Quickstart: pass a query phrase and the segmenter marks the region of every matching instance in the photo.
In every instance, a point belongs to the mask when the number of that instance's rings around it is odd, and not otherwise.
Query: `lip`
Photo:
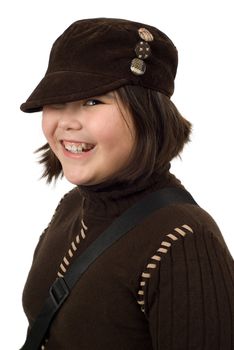
[[[71,140],[67,140],[63,139],[59,141],[61,142],[60,143],[62,148],[63,153],[65,156],[65,157],[73,159],[86,158],[90,156],[92,154],[96,147],[94,144],[83,141]],[[64,142],[77,144],[78,143],[84,143],[94,145],[94,148],[93,148],[88,151],[80,153],[72,153],[67,150],[64,145]]]
[[[60,142],[63,143],[65,142],[70,143],[80,143],[93,144],[93,143],[85,141],[77,140],[62,139],[60,139]]]

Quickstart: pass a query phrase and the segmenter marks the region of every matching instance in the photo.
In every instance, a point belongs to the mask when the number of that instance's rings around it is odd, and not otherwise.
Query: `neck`
[[[149,192],[157,191],[155,190],[166,187],[183,187],[178,179],[169,172],[170,164],[161,172],[155,172],[149,177],[142,177],[132,182],[122,181],[107,181],[98,185],[86,186],[78,186],[79,191],[85,200],[85,211],[91,215],[100,216],[111,216],[115,217],[121,214],[125,210]]]

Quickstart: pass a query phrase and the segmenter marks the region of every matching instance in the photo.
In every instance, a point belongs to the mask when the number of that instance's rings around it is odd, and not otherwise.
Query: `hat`
[[[170,97],[174,90],[174,80],[176,73],[178,60],[177,49],[169,38],[162,32],[156,28],[149,25],[123,19],[103,18],[95,18],[76,21],[67,28],[62,35],[57,38],[52,47],[50,54],[48,67],[44,77],[26,101],[20,107],[23,112],[40,112],[45,104],[64,103],[101,95],[125,85],[136,85],[155,90]]]

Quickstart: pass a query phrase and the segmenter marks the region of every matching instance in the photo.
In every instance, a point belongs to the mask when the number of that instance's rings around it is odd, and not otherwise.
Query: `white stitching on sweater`
[[[81,227],[82,225],[80,232],[76,237],[74,241],[72,242],[70,247],[68,251],[68,255],[65,255],[61,264],[60,265],[60,269],[57,273],[57,276],[60,277],[64,277],[64,274],[67,270],[70,264],[70,261],[74,254],[72,253],[75,252],[77,249],[77,245],[81,242],[81,238],[84,239],[86,238],[86,233],[84,232],[88,230],[88,229],[83,220],[82,218],[81,223]]]
[[[173,229],[181,235],[181,236],[185,237],[186,233],[186,232],[179,228],[178,228]]]
[[[74,242],[71,243],[71,245],[74,252],[75,250],[76,252],[77,248]]]
[[[174,241],[178,240],[178,239],[175,235],[171,234],[168,234],[167,237],[168,237]]]
[[[168,249],[166,249],[162,247],[161,247],[156,251],[166,254],[168,251]]]
[[[73,256],[73,251],[72,253],[71,249],[69,249],[68,253],[71,259]],[[72,241],[72,243],[73,243],[73,242]]]
[[[138,291],[139,298],[137,302],[141,307],[141,311],[145,313],[145,299],[144,297],[145,293],[145,289],[149,280],[151,277],[150,269],[156,269],[157,266],[158,268],[158,262],[156,265],[155,261],[160,262],[168,251],[165,247],[170,248],[174,242],[181,238],[186,236],[188,233],[192,233],[194,232],[191,227],[185,224],[184,225],[180,226],[188,231],[185,231],[178,227],[174,228],[174,230],[178,235],[179,233],[179,237],[175,236],[175,234],[170,233],[165,236],[169,238],[170,238],[172,242],[170,242],[163,240],[161,243],[161,245],[157,250],[158,253],[162,253],[162,256],[155,254],[149,259],[151,261],[148,261],[144,271],[142,272],[141,276],[142,278],[140,282],[140,287]]]
[[[183,225],[182,227],[186,228],[188,230],[192,233],[193,233],[193,231],[191,227],[187,225]]]
[[[150,278],[151,277],[150,273],[147,273],[143,272],[141,276],[144,278]]]
[[[157,265],[155,264],[149,263],[146,268],[156,268]]]
[[[84,219],[81,219],[81,223],[83,227],[87,232],[88,228],[85,224],[83,220]]]
[[[157,255],[155,255],[151,257],[151,259],[159,261],[161,260],[161,257]]]
[[[160,244],[163,246],[167,247],[171,247],[171,243],[167,242],[168,241],[164,241]]]

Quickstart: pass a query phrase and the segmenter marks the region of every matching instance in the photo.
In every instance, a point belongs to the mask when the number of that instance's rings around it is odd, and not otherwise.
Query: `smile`
[[[87,152],[91,150],[96,146],[94,145],[89,143],[81,142],[73,142],[63,141],[62,143],[64,147],[67,151],[72,153],[75,154],[80,154],[84,152]]]

